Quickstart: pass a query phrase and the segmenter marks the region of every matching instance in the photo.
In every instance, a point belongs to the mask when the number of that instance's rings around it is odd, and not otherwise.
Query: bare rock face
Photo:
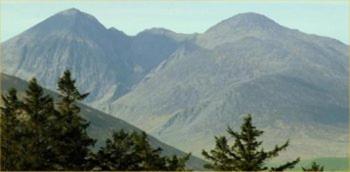
[[[25,79],[35,76],[48,88],[55,89],[57,79],[65,69],[71,69],[81,89],[92,93],[86,103],[106,112],[110,113],[139,127],[165,142],[186,151],[199,155],[202,149],[211,148],[214,142],[213,135],[224,135],[227,125],[238,129],[243,114],[252,112],[254,123],[265,131],[265,145],[270,147],[287,139],[291,138],[291,146],[287,153],[282,155],[284,158],[299,156],[306,158],[325,156],[345,156],[348,143],[348,46],[334,39],[308,34],[282,26],[265,16],[254,13],[243,13],[222,21],[201,34],[180,34],[161,28],[148,29],[135,36],[128,36],[114,28],[107,29],[92,16],[75,9],[69,9],[53,16],[2,44],[2,52],[4,72]]]

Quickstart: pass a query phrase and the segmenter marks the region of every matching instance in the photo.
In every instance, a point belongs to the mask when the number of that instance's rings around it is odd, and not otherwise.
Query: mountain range
[[[290,138],[291,145],[282,157],[287,159],[299,156],[306,158],[347,155],[348,135],[348,45],[334,39],[306,33],[285,27],[263,15],[255,13],[242,13],[227,19],[213,26],[203,33],[195,34],[183,34],[160,28],[147,29],[134,36],[129,36],[114,28],[105,28],[95,17],[75,9],[68,9],[52,16],[20,34],[6,41],[1,44],[1,54],[4,73],[26,79],[35,76],[46,88],[55,90],[57,77],[66,69],[71,69],[80,89],[91,93],[86,104],[126,121],[149,133],[158,139],[172,146],[199,156],[202,149],[212,149],[215,135],[225,135],[226,126],[238,129],[244,114],[251,113],[255,124],[265,131],[264,146],[269,148]]]

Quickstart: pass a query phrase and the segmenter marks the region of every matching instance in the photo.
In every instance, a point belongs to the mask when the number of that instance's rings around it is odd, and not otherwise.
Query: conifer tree
[[[324,167],[320,165],[315,162],[312,162],[312,164],[310,168],[308,168],[302,167],[303,171],[314,172],[319,172],[324,171]]]
[[[127,133],[122,130],[113,134],[112,139],[107,139],[105,146],[100,148],[100,149],[96,155],[93,169],[106,170],[134,170],[132,171],[140,170],[144,171],[153,170],[169,170],[173,171],[180,170],[185,170],[185,164],[189,158],[189,153],[187,156],[183,157],[172,156],[171,158],[166,156],[161,156],[160,154],[162,150],[159,148],[156,149],[152,148],[148,141],[147,136],[145,133],[138,134],[137,132]]]
[[[172,157],[167,157],[167,165],[165,169],[165,170],[172,171],[187,171],[191,169],[186,169],[186,163],[189,159],[191,155],[191,153],[188,153],[188,154],[182,157],[179,157],[175,155],[171,156]]]
[[[102,170],[132,170],[138,168],[139,159],[135,155],[134,149],[135,145],[132,135],[121,130],[120,132],[114,132],[111,139],[106,139],[105,146],[100,148],[94,158],[94,162],[90,161],[92,168]]]
[[[244,122],[241,127],[241,131],[240,133],[233,131],[229,126],[227,132],[232,136],[234,140],[234,144],[230,146],[228,145],[226,137],[215,137],[216,143],[216,147],[209,152],[203,150],[202,152],[203,156],[211,162],[207,164],[206,163],[205,168],[214,170],[237,171],[259,171],[263,170],[282,171],[286,169],[293,168],[295,164],[299,163],[299,157],[295,160],[284,164],[277,167],[268,168],[265,163],[269,160],[273,158],[278,156],[280,151],[284,150],[288,147],[289,143],[288,141],[280,146],[276,145],[274,149],[270,151],[266,151],[261,147],[262,141],[258,141],[257,138],[263,134],[263,131],[259,130],[252,124],[252,119],[250,114],[244,118]]]
[[[138,157],[142,160],[140,164],[140,169],[138,170],[162,170],[166,169],[167,166],[166,157],[161,157],[160,154],[162,150],[163,149],[159,148],[153,149],[149,143],[148,142],[146,133],[143,132],[140,134],[133,132],[134,140],[135,144],[136,142],[135,151]]]
[[[150,144],[145,133],[140,134],[136,132],[128,133],[122,131],[114,133],[112,138],[106,140],[106,145],[100,149],[96,154],[91,151],[95,141],[88,136],[86,131],[89,123],[79,116],[80,109],[76,104],[79,100],[83,100],[88,94],[81,94],[75,86],[75,80],[72,79],[69,71],[66,71],[59,81],[58,86],[61,96],[57,104],[57,109],[52,98],[44,93],[44,89],[37,83],[36,79],[32,79],[29,83],[28,88],[22,101],[17,98],[17,93],[15,89],[10,90],[8,94],[2,96],[4,106],[1,109],[1,170],[173,170],[185,170],[185,163],[189,158],[190,154],[184,157],[169,156],[161,156],[161,148],[154,149]]]
[[[1,137],[4,141],[1,145],[2,154],[1,155],[1,161],[2,169],[11,170],[84,170],[85,166],[86,160],[95,141],[88,136],[86,132],[89,123],[78,115],[80,108],[75,104],[77,100],[81,100],[87,96],[87,94],[80,94],[74,84],[75,81],[71,79],[69,71],[66,71],[59,82],[59,88],[62,98],[59,104],[59,112],[55,108],[54,101],[49,95],[45,95],[43,89],[37,82],[35,78],[30,81],[24,97],[23,102],[18,100],[15,90],[11,90],[8,95],[3,95],[2,98],[5,106],[1,108]]]
[[[26,157],[26,165],[24,165],[26,169],[37,170],[51,169],[52,162],[53,152],[51,152],[50,140],[50,136],[48,132],[49,126],[48,119],[50,119],[54,112],[54,104],[53,100],[49,95],[45,95],[43,88],[38,84],[36,79],[34,77],[29,83],[23,102],[23,108],[24,114],[27,119],[22,125],[25,129],[25,135],[22,135],[22,143],[25,147],[25,151],[24,155],[29,155],[22,157]]]
[[[166,171],[181,171],[186,170],[185,167],[186,163],[188,160],[190,156],[190,154],[188,154],[183,157],[178,157],[174,155],[171,157],[165,156],[161,156],[162,149],[158,147],[159,148],[153,148],[150,144],[147,137],[147,134],[144,132],[140,133],[134,132],[132,133],[134,140],[135,144],[136,142],[135,151],[137,156],[141,160],[140,167],[136,170],[141,170],[145,171],[149,170]]]
[[[59,142],[57,143],[59,148],[58,152],[62,153],[59,156],[60,162],[57,164],[64,164],[64,169],[73,170],[83,170],[85,165],[87,164],[87,159],[91,153],[90,149],[95,144],[95,140],[89,137],[87,133],[87,127],[89,126],[89,122],[88,122],[79,115],[80,109],[76,103],[82,100],[88,96],[88,93],[82,94],[79,92],[75,85],[75,80],[72,79],[70,71],[66,70],[58,82],[58,90],[61,96],[61,99],[58,103],[58,111],[61,113],[57,121],[62,127],[58,127],[59,131],[55,134],[54,132],[53,135]]]
[[[16,89],[10,89],[7,94],[2,95],[3,108],[1,106],[1,121],[0,119],[1,127],[1,155],[0,159],[1,165],[0,163],[1,168],[0,170],[20,170],[23,162],[23,158],[19,159],[22,155],[21,156],[21,152],[23,152],[22,145],[21,141],[19,139],[21,136],[21,131],[23,130],[19,124],[21,122],[19,118],[21,113],[20,108],[22,106],[22,102],[17,98],[17,93]]]

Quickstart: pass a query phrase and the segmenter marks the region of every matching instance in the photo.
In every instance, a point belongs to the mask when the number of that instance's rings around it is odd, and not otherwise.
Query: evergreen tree
[[[132,135],[121,130],[120,132],[114,132],[111,139],[107,139],[105,143],[105,146],[100,148],[100,149],[97,153],[94,158],[95,161],[89,166],[93,165],[93,168],[101,170],[130,170],[137,169],[138,167],[139,160],[135,155],[134,149],[135,145]]]
[[[189,159],[191,155],[191,153],[189,153],[183,157],[178,157],[175,155],[174,155],[171,157],[167,157],[167,165],[165,169],[165,170],[172,171],[188,171],[189,169],[184,168],[186,167],[186,163]]]
[[[158,147],[158,148],[154,149],[150,144],[147,138],[147,135],[144,131],[140,134],[136,132],[133,132],[132,135],[134,139],[135,144],[136,142],[135,150],[137,157],[141,160],[140,167],[134,170],[141,170],[145,171],[149,170],[168,171],[180,171],[185,170],[185,166],[190,156],[190,154],[185,155],[187,156],[182,157],[178,157],[174,155],[171,157],[165,156],[161,156],[162,149]]]
[[[17,98],[17,91],[14,89],[10,89],[7,94],[3,95],[2,96],[3,107],[1,107],[1,122],[0,120],[1,128],[1,155],[0,160],[1,158],[0,170],[20,170],[23,162],[23,158],[19,159],[22,155],[21,152],[23,152],[22,145],[21,141],[19,139],[21,136],[22,129],[20,125],[21,122],[19,118],[21,113],[20,108],[22,106],[22,102]]]
[[[59,130],[55,133],[52,133],[53,137],[58,141],[57,146],[59,150],[56,151],[60,153],[58,164],[64,165],[64,169],[71,170],[83,170],[87,164],[87,160],[91,153],[90,148],[95,144],[95,140],[89,137],[87,133],[87,127],[89,126],[89,122],[88,122],[79,115],[80,109],[76,103],[81,100],[82,100],[88,96],[88,93],[82,94],[79,92],[75,85],[75,80],[72,79],[70,71],[66,70],[58,82],[58,90],[61,96],[61,99],[58,103],[58,110],[60,113],[59,117],[55,120],[61,125],[55,130]]]
[[[288,141],[280,146],[276,145],[274,149],[266,152],[263,148],[261,148],[262,141],[258,141],[257,138],[263,134],[263,131],[259,130],[252,124],[252,120],[251,115],[244,118],[244,122],[241,127],[241,131],[240,133],[233,131],[229,126],[227,131],[234,139],[234,144],[230,146],[228,145],[226,137],[215,137],[216,145],[214,149],[209,152],[203,150],[202,153],[204,157],[208,159],[211,163],[205,165],[205,169],[206,168],[214,170],[237,171],[259,171],[263,170],[282,171],[286,169],[293,168],[295,164],[299,163],[299,158],[291,162],[288,162],[282,165],[277,167],[273,167],[269,169],[265,164],[269,160],[273,158],[278,156],[280,151],[284,150],[288,147],[289,143]]]
[[[83,100],[88,94],[81,94],[75,86],[75,80],[72,79],[69,71],[66,71],[59,81],[58,86],[61,96],[56,108],[54,101],[50,96],[45,94],[43,88],[37,83],[36,79],[32,79],[29,83],[28,88],[22,101],[17,98],[17,93],[15,89],[10,90],[8,94],[2,96],[4,106],[1,109],[1,170],[185,170],[185,164],[189,158],[190,154],[184,157],[179,157],[175,156],[169,157],[160,155],[162,150],[152,148],[145,133],[140,134],[136,132],[128,133],[122,131],[114,133],[112,138],[106,140],[106,145],[100,149],[97,153],[93,153],[91,149],[95,141],[88,136],[86,131],[89,123],[79,116],[80,109],[76,104],[79,100]]]
[[[112,139],[106,139],[106,145],[99,150],[95,157],[95,160],[93,164],[93,169],[104,170],[134,170],[132,171],[141,170],[145,171],[150,170],[173,170],[171,171],[180,170],[185,170],[185,164],[188,159],[190,155],[181,158],[174,156],[170,158],[166,156],[160,156],[161,148],[153,149],[149,143],[147,139],[147,135],[144,133],[139,134],[138,132],[127,133],[122,130],[113,134]]]
[[[54,154],[51,149],[52,147],[50,144],[51,142],[49,130],[51,126],[48,121],[55,112],[53,99],[49,95],[45,95],[42,87],[38,84],[36,79],[34,77],[29,83],[27,90],[25,92],[26,94],[24,98],[23,105],[23,109],[27,118],[28,118],[22,127],[25,127],[25,135],[22,136],[23,144],[25,144],[25,154],[28,154],[29,157],[23,156],[28,158],[26,158],[26,165],[24,165],[25,169],[36,170],[40,170],[51,169],[52,165],[52,158],[54,158]]]
[[[43,89],[37,82],[35,78],[30,81],[22,102],[18,100],[15,90],[11,90],[8,95],[3,95],[2,98],[5,106],[1,108],[1,138],[4,142],[1,145],[1,165],[7,170],[82,170],[85,168],[86,160],[91,152],[90,149],[93,145],[95,141],[88,136],[86,130],[89,125],[89,123],[79,116],[80,108],[74,103],[85,98],[88,94],[80,94],[74,85],[75,81],[71,79],[69,71],[66,71],[58,83],[60,92],[62,96],[58,106],[59,112],[55,108],[54,101],[49,95],[45,95]]]
[[[49,135],[48,130],[50,126],[47,121],[53,113],[54,109],[53,101],[51,97],[45,94],[35,78],[30,81],[23,101],[20,101],[17,97],[16,90],[12,89],[9,91],[9,95],[3,97],[4,107],[2,107],[2,127],[1,125],[2,133],[2,138],[5,142],[2,145],[2,150],[6,154],[2,154],[2,160],[11,161],[11,164],[4,165],[6,170],[24,170],[22,169],[38,170],[51,169],[52,163],[51,161],[54,154],[51,150]]]
[[[303,171],[318,172],[320,172],[324,170],[324,167],[320,165],[315,162],[312,162],[312,164],[310,168],[306,168],[302,167]]]

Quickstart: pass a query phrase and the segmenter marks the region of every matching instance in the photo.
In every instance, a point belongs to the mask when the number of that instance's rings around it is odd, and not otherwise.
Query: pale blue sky
[[[349,5],[347,0],[334,2],[316,1],[297,2],[289,1],[273,1],[268,3],[264,3],[236,1],[222,1],[218,2],[210,1],[195,2],[173,1],[153,1],[149,2],[143,1],[130,1],[126,2],[118,1],[66,1],[25,1],[3,1],[1,3],[1,42],[20,33],[48,17],[60,11],[73,7],[93,15],[104,25],[108,28],[113,26],[129,35],[134,35],[145,29],[153,27],[163,27],[177,32],[186,33],[203,32],[213,25],[236,14],[246,12],[257,12],[265,15],[282,25],[305,32],[335,38],[345,43],[349,43]]]

